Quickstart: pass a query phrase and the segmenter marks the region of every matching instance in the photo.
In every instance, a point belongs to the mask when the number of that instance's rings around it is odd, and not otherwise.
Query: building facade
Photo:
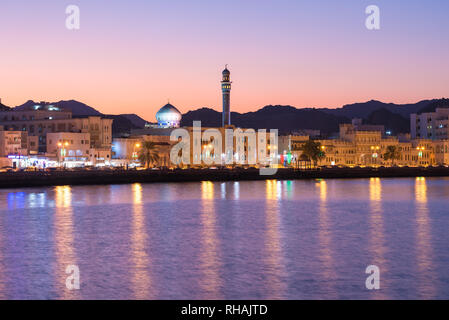
[[[36,136],[38,140],[38,151],[44,154],[47,150],[47,134],[60,132],[81,133],[89,133],[91,148],[102,150],[110,149],[112,141],[112,119],[96,116],[82,117],[72,118],[72,112],[65,111],[54,105],[46,104],[40,104],[32,107],[26,110],[16,110],[0,112],[0,125],[3,125],[7,130],[18,131],[26,131],[29,136]]]
[[[418,114],[412,114],[410,118],[411,123],[411,135],[412,139],[423,139],[440,140],[449,139],[449,108],[437,108],[435,112],[426,113]]]

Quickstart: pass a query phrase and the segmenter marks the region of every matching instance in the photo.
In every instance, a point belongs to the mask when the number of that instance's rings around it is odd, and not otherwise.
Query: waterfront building
[[[336,139],[320,139],[314,140],[321,144],[321,149],[325,156],[318,164],[325,166],[346,166],[350,167],[361,166],[388,166],[392,165],[405,166],[421,166],[444,165],[449,164],[449,142],[446,140],[434,141],[430,139],[411,139],[409,135],[401,135],[397,137],[389,136],[385,134],[385,130],[383,126],[361,125],[360,121],[356,120],[349,124],[340,124],[340,136]],[[310,138],[306,136],[297,136],[290,135],[279,137],[280,145],[280,154],[291,153],[293,160],[293,164],[301,159],[302,151],[302,147]],[[399,158],[393,161],[384,159],[384,156],[390,146],[396,147],[399,153]]]
[[[27,132],[6,130],[3,126],[0,126],[0,167],[11,167],[15,168],[24,166],[27,159],[29,155],[37,154],[37,138],[28,136]]]
[[[426,112],[419,114],[411,114],[410,118],[411,130],[411,135],[412,139],[425,139],[440,140],[449,139],[449,108],[436,108],[435,112]]]
[[[234,165],[259,165],[260,151],[257,131],[252,130],[255,144],[250,143],[251,135],[246,129],[238,128],[231,126],[217,128],[201,127],[199,135],[195,134],[195,127],[182,127],[188,132],[190,141],[190,157],[189,164],[182,164],[181,167],[209,167],[231,165],[230,162]],[[153,165],[160,166],[172,167],[176,166],[170,161],[170,150],[179,141],[170,141],[170,134],[175,128],[147,128],[141,129],[133,130],[128,138],[114,138],[112,146],[112,152],[113,162],[118,165],[138,165],[138,154],[143,141],[151,141],[155,143],[159,154],[159,162]],[[267,165],[273,162],[272,155],[272,151],[276,151],[278,145],[270,140],[270,132],[266,132],[259,142],[266,145],[266,151],[265,158],[268,159]],[[221,146],[214,141],[214,137],[203,140],[203,135],[211,128],[221,136]],[[213,163],[209,164],[204,163],[206,159],[213,159]],[[232,147],[226,151],[226,143]],[[222,147],[220,152],[218,152],[218,146]]]
[[[143,142],[147,141],[155,143],[156,151],[160,159],[151,165],[157,167],[169,167],[173,166],[170,162],[170,148],[177,142],[173,141],[170,141],[170,134],[157,135],[155,134],[145,134],[143,135],[133,135],[127,138],[114,138],[112,146],[112,163],[116,166],[136,166],[140,165],[139,158],[139,154],[141,151],[143,146]],[[167,134],[167,131],[163,132]]]
[[[74,167],[88,165],[93,165],[97,164],[98,158],[95,154],[95,149],[90,149],[90,133],[55,132],[57,133],[47,133],[47,156],[56,158],[57,162],[66,167]],[[110,160],[108,154],[106,160]],[[104,159],[100,162],[105,162]]]
[[[113,120],[99,116],[72,117],[72,113],[57,106],[43,102],[37,105],[29,107],[23,110],[0,111],[0,125],[3,125],[7,130],[18,131],[27,131],[29,136],[38,136],[38,151],[44,154],[47,150],[47,133],[63,132],[80,133],[89,133],[91,148],[98,150],[98,153],[106,153],[111,148],[112,138],[112,124]]]
[[[440,140],[438,141],[434,141],[435,160],[436,164],[441,165],[449,165],[449,140]]]

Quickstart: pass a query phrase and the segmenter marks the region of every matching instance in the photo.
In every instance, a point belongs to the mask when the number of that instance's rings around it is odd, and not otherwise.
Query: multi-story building
[[[438,108],[433,112],[418,114],[412,114],[410,120],[411,118],[411,135],[412,139],[427,139],[436,140],[449,139],[449,108]]]
[[[326,139],[314,140],[320,143],[320,147],[324,154],[324,158],[320,160],[320,165],[333,166],[385,166],[393,164],[403,166],[425,166],[443,164],[449,164],[449,142],[443,141],[433,141],[429,139],[410,139],[410,135],[403,135],[396,137],[385,135],[383,126],[362,125],[356,120],[351,124],[342,124],[340,127],[340,137],[337,139]],[[301,159],[303,144],[310,139],[306,136],[301,137],[289,136],[279,136],[280,146],[280,152],[288,153],[291,152],[294,162]],[[399,152],[399,158],[393,161],[384,159],[384,156],[387,151],[389,146],[395,146]]]
[[[37,154],[37,138],[28,136],[27,132],[17,131],[5,130],[3,126],[0,126],[0,167],[9,166],[16,167],[20,167],[25,161],[29,155]]]
[[[57,106],[46,103],[42,103],[23,110],[4,111],[0,112],[0,125],[3,125],[6,129],[14,131],[27,131],[29,136],[38,136],[38,151],[42,153],[47,152],[47,134],[59,132],[82,133],[90,133],[90,147],[97,150],[97,154],[102,154],[106,153],[110,150],[112,141],[112,119],[97,116],[79,117],[73,118],[71,111],[65,111]]]
[[[449,165],[449,140],[442,140],[438,141],[434,141],[435,163],[441,165]]]
[[[273,154],[278,151],[278,144],[271,140],[270,132],[267,132],[260,137],[257,131],[238,128],[231,125],[225,127],[213,128],[203,127],[199,128],[191,127],[183,127],[188,136],[190,149],[189,154],[188,163],[182,162],[182,166],[196,167],[229,165],[233,164],[238,165],[257,165],[261,164],[260,157],[265,157],[262,162],[267,164],[274,163]],[[113,154],[113,161],[122,165],[136,163],[138,162],[137,158],[144,141],[151,141],[155,143],[159,157],[159,161],[152,165],[170,167],[174,166],[170,159],[170,154],[171,148],[179,142],[170,140],[170,135],[175,128],[147,128],[140,130],[133,130],[130,137],[114,139],[112,148]],[[221,144],[217,141],[221,138]],[[212,163],[207,164],[208,160]],[[265,146],[263,149],[261,143]]]
[[[142,150],[143,146],[143,142],[147,141],[155,143],[155,150],[157,153],[159,158],[157,162],[150,164],[159,167],[163,166],[168,167],[173,166],[170,162],[170,149],[176,142],[170,140],[170,135],[134,135],[128,138],[114,138],[112,146],[112,154],[113,162],[117,165],[125,166],[128,165],[135,165],[139,164],[139,154]]]
[[[92,164],[96,164],[96,158],[90,146],[90,133],[55,132],[57,133],[47,133],[47,155],[54,155],[59,163],[67,167],[82,166],[89,162]]]

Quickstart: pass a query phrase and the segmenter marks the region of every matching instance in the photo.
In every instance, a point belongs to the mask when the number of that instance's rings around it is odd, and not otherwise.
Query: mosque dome
[[[179,127],[182,116],[180,111],[175,107],[169,103],[164,106],[156,113],[156,117],[158,124],[158,126],[162,128]]]
[[[230,72],[227,68],[227,67],[223,70],[222,74],[225,75],[230,75]]]

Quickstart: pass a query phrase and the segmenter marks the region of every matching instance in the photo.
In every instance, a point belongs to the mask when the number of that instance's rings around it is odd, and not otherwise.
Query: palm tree
[[[395,159],[396,160],[399,160],[401,157],[401,153],[398,147],[396,146],[387,146],[386,151],[384,155],[384,160],[386,161],[391,160],[391,164],[393,167]]]
[[[313,161],[315,166],[318,164],[316,163],[320,161],[325,157],[325,153],[321,147],[321,143],[313,141],[314,140],[310,140],[305,143],[304,143],[300,149],[302,150],[302,155]]]
[[[159,156],[157,147],[155,143],[150,141],[144,141],[141,146],[138,157],[140,162],[147,168],[149,167],[150,163],[156,162],[159,160]]]

